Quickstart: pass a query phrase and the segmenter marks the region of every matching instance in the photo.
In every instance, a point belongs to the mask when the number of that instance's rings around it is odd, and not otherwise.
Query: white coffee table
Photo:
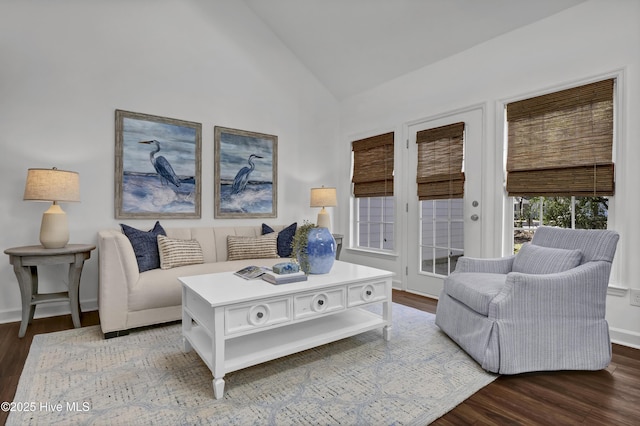
[[[261,280],[245,280],[230,273],[220,273],[178,278],[182,283],[183,316],[182,327],[184,349],[187,352],[194,348],[213,373],[213,389],[216,400],[223,397],[224,391],[224,374],[382,327],[384,340],[389,340],[391,329],[391,281],[393,273],[369,267],[336,261],[330,273],[319,275],[310,275],[307,281],[278,285],[274,285]],[[381,316],[360,307],[380,302],[383,306]]]

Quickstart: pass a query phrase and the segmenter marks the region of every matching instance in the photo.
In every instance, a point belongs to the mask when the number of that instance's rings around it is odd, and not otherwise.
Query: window
[[[464,227],[463,202],[465,177],[464,172],[464,123],[461,122],[417,132],[416,139],[418,146],[418,159],[416,179],[418,185],[417,194],[420,201],[420,272],[446,276],[455,270],[457,259],[464,254]]]
[[[520,244],[531,239],[536,227],[542,225],[589,229],[607,229],[609,197],[614,195],[615,183],[613,156],[614,78],[512,103],[507,105],[508,144],[507,161],[507,195],[514,197],[514,246],[516,251]]]
[[[356,237],[355,246],[367,249],[390,251],[394,249],[395,199],[393,195],[394,163],[394,132],[383,134],[352,142],[353,160],[353,195],[355,199],[355,233]]]
[[[362,197],[356,199],[357,207],[357,237],[356,246],[364,248],[378,250],[394,250],[394,244],[395,201],[394,197]]]
[[[514,197],[514,252],[517,252],[522,244],[531,240],[536,227],[542,225],[576,229],[607,229],[609,202],[609,197]]]

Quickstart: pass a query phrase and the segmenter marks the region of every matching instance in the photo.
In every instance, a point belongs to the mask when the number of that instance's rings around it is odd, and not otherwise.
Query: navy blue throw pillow
[[[277,240],[277,252],[280,257],[290,257],[292,253],[292,244],[295,233],[297,229],[297,222],[294,223],[285,228],[278,233]],[[275,231],[269,226],[263,223],[262,226],[262,235],[269,234]]]
[[[139,230],[121,223],[122,232],[127,236],[131,243],[134,251],[139,268],[139,272],[143,272],[149,270],[160,268],[160,260],[157,239],[158,234],[166,236],[165,231],[158,220],[153,229],[147,232]]]

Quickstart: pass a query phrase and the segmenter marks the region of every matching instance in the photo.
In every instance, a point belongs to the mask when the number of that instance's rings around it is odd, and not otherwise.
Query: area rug
[[[259,365],[227,374],[224,399],[214,400],[211,372],[195,352],[183,353],[180,324],[176,324],[135,331],[126,336],[105,340],[97,326],[35,336],[13,401],[31,405],[10,413],[7,425],[46,424],[132,424],[308,425],[425,425],[440,417],[497,377],[486,372],[435,326],[434,315],[393,303],[393,325],[391,341],[384,341],[381,330],[376,330]]]

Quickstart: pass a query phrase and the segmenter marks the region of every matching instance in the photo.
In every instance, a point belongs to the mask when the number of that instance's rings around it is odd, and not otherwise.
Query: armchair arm
[[[539,320],[542,314],[545,318],[559,317],[566,318],[574,318],[578,316],[588,318],[604,318],[606,301],[606,295],[611,264],[607,262],[589,262],[564,272],[551,274],[527,274],[512,272],[507,274],[505,286],[497,296],[489,304],[489,317],[497,319],[506,318],[512,315],[518,319],[531,318]]]
[[[457,262],[455,272],[467,272],[490,273],[506,274],[511,272],[515,255],[511,255],[503,258],[482,258],[460,257]]]
[[[515,374],[526,371],[542,371],[572,369],[595,370],[605,368],[611,360],[611,348],[608,324],[605,318],[606,295],[611,264],[605,261],[586,263],[568,271],[545,275],[535,275],[511,272],[507,276],[505,286],[490,302],[488,317],[495,325],[495,338],[492,348],[500,362],[500,374]]]

